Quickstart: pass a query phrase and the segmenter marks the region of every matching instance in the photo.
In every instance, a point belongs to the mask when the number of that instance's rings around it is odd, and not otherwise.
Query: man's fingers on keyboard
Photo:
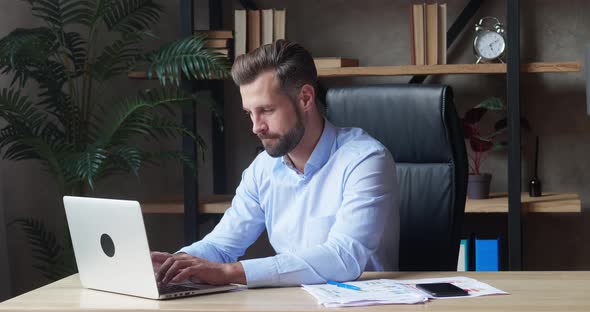
[[[192,267],[188,267],[179,271],[178,274],[171,279],[171,282],[176,283],[186,280],[190,278],[193,272]]]
[[[176,260],[168,269],[163,279],[163,282],[166,283],[171,282],[172,278],[176,276],[179,271],[187,267],[191,266],[192,262],[188,260]]]
[[[175,259],[171,257],[170,257],[161,265],[159,271],[157,275],[157,281],[160,282],[165,282],[164,280],[167,273],[172,265],[175,261]]]

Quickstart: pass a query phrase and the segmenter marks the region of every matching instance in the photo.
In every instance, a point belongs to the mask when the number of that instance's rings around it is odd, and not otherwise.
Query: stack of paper
[[[423,283],[441,283],[445,282],[453,284],[468,291],[469,295],[455,298],[464,298],[507,293],[489,285],[467,277],[449,277],[445,278],[422,279],[410,280],[393,280],[385,279],[349,282],[345,284],[358,286],[361,290],[356,290],[344,288],[329,284],[311,285],[302,285],[304,289],[316,298],[320,304],[329,307],[361,306],[387,304],[412,304],[423,303],[434,298],[416,288],[414,284]]]
[[[423,303],[429,299],[423,294],[418,292],[411,287],[398,283],[393,280],[381,279],[379,280],[373,280],[354,282],[348,282],[347,284],[356,286],[361,288],[361,290],[355,290],[343,288],[328,284],[312,285],[303,285],[303,288],[315,297],[319,303],[327,307],[361,306],[383,304],[410,304]]]

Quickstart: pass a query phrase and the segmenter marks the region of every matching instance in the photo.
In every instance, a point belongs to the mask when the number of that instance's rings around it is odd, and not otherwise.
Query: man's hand
[[[154,269],[157,281],[163,284],[167,284],[171,282],[176,283],[188,280],[198,283],[206,283],[214,285],[223,285],[233,283],[246,284],[246,277],[241,263],[217,263],[183,253],[179,254],[173,254],[158,252],[152,252],[151,255]]]

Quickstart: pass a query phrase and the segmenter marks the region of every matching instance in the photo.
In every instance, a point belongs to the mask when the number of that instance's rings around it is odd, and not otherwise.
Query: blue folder
[[[500,248],[499,239],[480,239],[476,238],[475,243],[475,271],[499,271],[500,267],[500,255],[499,257]]]

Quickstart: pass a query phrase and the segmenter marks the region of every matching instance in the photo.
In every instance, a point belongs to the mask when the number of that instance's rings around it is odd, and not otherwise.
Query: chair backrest
[[[346,127],[358,127],[363,129],[387,147],[395,158],[400,190],[400,230],[399,265],[400,271],[456,271],[459,245],[466,197],[468,171],[465,145],[459,119],[453,103],[452,89],[448,86],[436,85],[395,84],[391,85],[361,86],[329,89],[326,96],[327,118],[336,125]]]

